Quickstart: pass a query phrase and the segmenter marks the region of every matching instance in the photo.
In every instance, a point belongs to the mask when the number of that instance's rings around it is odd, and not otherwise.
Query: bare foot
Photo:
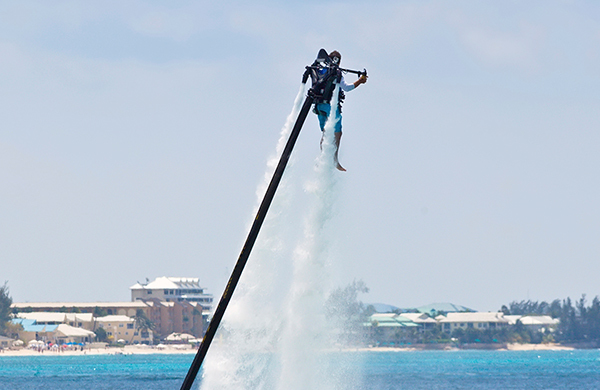
[[[347,171],[346,169],[339,164],[339,162],[338,162],[336,167],[339,171],[343,171],[343,172]]]

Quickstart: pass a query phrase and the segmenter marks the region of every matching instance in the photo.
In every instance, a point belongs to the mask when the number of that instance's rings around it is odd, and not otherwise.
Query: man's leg
[[[334,137],[335,143],[335,148],[334,161],[336,165],[336,168],[341,171],[346,171],[346,169],[341,166],[338,159],[338,153],[339,147],[341,140],[342,132],[340,131],[341,132],[336,132],[334,133],[335,139]]]

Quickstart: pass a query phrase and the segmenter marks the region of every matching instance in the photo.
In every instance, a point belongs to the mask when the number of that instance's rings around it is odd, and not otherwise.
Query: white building
[[[34,320],[37,325],[53,325],[66,324],[78,328],[82,328],[90,331],[94,330],[93,313],[74,313],[52,312],[32,312],[30,313],[18,313],[17,317],[25,319]]]
[[[98,317],[95,318],[96,323],[99,328],[103,328],[106,332],[110,340],[116,342],[122,342],[128,344],[151,343],[152,339],[152,330],[143,331],[143,332],[136,328],[134,319],[130,317],[122,315],[108,315],[110,316]]]
[[[131,293],[132,301],[152,299],[156,298],[162,301],[173,302],[197,302],[207,311],[212,311],[213,296],[204,292],[204,288],[200,286],[198,278],[164,277],[158,277],[153,281],[145,284],[137,283],[130,287]]]
[[[533,330],[543,331],[547,329],[551,329],[555,328],[559,324],[559,320],[546,315],[529,315],[525,316],[519,315],[506,315],[505,317],[509,322],[510,325],[515,325],[518,321],[526,327]]]
[[[428,315],[424,313],[402,313],[401,316],[409,319],[421,327],[421,329],[426,330],[434,328],[437,323],[437,321]]]
[[[496,329],[509,324],[509,320],[505,318],[503,312],[460,312],[458,313],[449,313],[436,317],[436,319],[442,326],[442,331],[449,333],[459,328],[465,330],[470,328],[479,330],[492,329]]]

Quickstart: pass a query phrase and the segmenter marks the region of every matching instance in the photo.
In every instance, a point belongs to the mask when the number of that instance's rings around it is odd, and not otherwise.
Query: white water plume
[[[330,388],[327,384],[327,374],[323,370],[322,354],[331,346],[324,308],[330,286],[328,247],[331,235],[328,224],[334,214],[338,192],[336,184],[339,173],[335,168],[334,157],[335,150],[334,137],[334,129],[339,118],[337,114],[337,105],[338,87],[335,88],[331,104],[332,109],[324,127],[321,152],[316,161],[313,180],[307,184],[306,189],[311,196],[311,203],[305,224],[303,238],[294,253],[294,273],[285,310],[285,327],[280,347],[281,373],[278,389],[285,390]]]
[[[276,286],[281,282],[281,267],[288,261],[284,258],[285,252],[284,234],[287,224],[285,219],[292,197],[289,175],[284,175],[274,199],[235,293],[228,307],[220,327],[203,366],[204,376],[202,380],[202,389],[211,389],[252,390],[269,388],[268,383],[274,382],[268,378],[277,370],[272,369],[272,360],[269,356],[275,345],[281,316],[277,307],[271,304],[281,288]],[[259,207],[297,117],[305,95],[305,86],[303,83],[295,99],[294,105],[281,131],[275,153],[268,161],[263,181],[257,189],[257,204],[252,215],[255,215]],[[290,159],[288,165],[292,165],[294,160]]]
[[[329,228],[339,193],[337,182],[340,173],[336,170],[334,160],[334,132],[336,121],[340,119],[336,114],[338,90],[336,87],[331,104],[332,109],[324,129],[320,155],[316,161],[312,180],[304,186],[310,199],[301,239],[290,255],[290,240],[285,237],[285,229],[298,224],[285,218],[293,207],[291,187],[295,178],[286,171],[240,282],[204,364],[204,374],[201,387],[206,390],[296,390],[345,389],[336,373],[325,371],[327,357],[326,352],[331,346],[332,337],[329,333],[324,308],[331,282],[329,253],[330,241],[333,235]],[[279,139],[276,156],[269,160],[263,183],[257,191],[258,205],[267,187],[303,101],[305,88],[301,88]]]

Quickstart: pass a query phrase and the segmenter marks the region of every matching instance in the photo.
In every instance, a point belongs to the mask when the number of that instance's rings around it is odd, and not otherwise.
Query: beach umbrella
[[[28,346],[32,347],[36,347],[40,345],[40,343],[44,344],[42,343],[44,342],[39,342],[36,340],[32,340],[28,342]]]

